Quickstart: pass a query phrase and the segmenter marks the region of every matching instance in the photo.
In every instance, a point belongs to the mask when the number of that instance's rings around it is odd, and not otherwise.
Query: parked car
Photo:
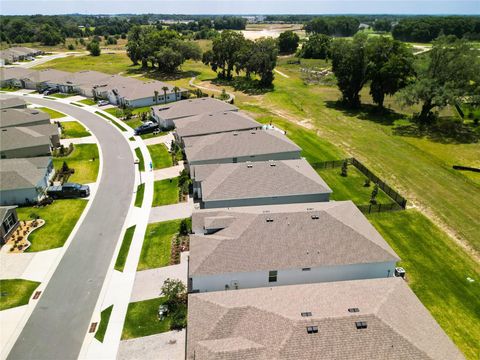
[[[56,88],[47,88],[43,93],[43,95],[50,95],[58,92],[59,90]]]
[[[90,190],[88,185],[84,185],[76,183],[64,183],[63,185],[51,186],[47,188],[47,195],[55,199],[63,198],[67,198],[88,197],[90,194]]]
[[[141,126],[140,126],[134,129],[135,136],[136,135],[138,135],[151,133],[157,131],[159,131],[159,125],[156,123],[151,121],[143,123]]]
[[[102,106],[109,105],[109,101],[105,100],[101,100],[97,102],[98,107],[99,106]]]

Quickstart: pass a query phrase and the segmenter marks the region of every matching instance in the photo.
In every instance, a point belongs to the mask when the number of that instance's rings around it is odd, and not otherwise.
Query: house
[[[119,100],[116,94],[117,93],[116,89],[121,88],[136,87],[141,81],[137,79],[130,77],[125,77],[118,75],[112,75],[100,84],[95,85],[93,88],[93,96],[97,98],[102,99],[108,100],[112,104],[119,105]]]
[[[19,67],[0,67],[0,86],[5,87],[11,86],[10,87],[22,88],[24,85],[21,80],[22,79],[30,76],[38,71]]]
[[[0,245],[3,245],[9,237],[12,232],[18,227],[19,223],[18,216],[16,210],[16,206],[2,206],[0,209]]]
[[[156,122],[158,122],[161,127],[167,129],[175,127],[174,120],[205,114],[216,113],[230,111],[238,111],[238,108],[223,101],[207,97],[204,98],[188,99],[166,105],[158,106],[154,106],[151,108],[152,116]]]
[[[71,73],[54,69],[47,69],[34,72],[25,77],[21,79],[22,84],[22,88],[38,90],[43,89],[50,87],[56,88],[67,80]]]
[[[41,125],[26,127],[14,127],[2,128],[0,131],[0,159],[24,158],[44,156],[48,156],[51,155],[51,147],[57,147],[59,143],[58,129],[57,125],[50,124],[46,125]]]
[[[305,159],[293,159],[295,160],[265,161],[241,163],[199,165],[190,167],[193,184],[194,196],[201,200],[200,204],[201,208],[216,208],[261,205],[283,204],[328,201],[332,191],[324,181]]]
[[[186,360],[250,359],[293,360],[318,360],[359,359],[380,360],[391,359],[454,360],[465,359],[461,353],[404,281],[399,278],[388,278],[288,286],[195,294],[190,294],[188,298],[188,318]]]
[[[88,70],[83,71],[79,71],[71,74],[65,78],[58,85],[59,90],[64,93],[77,93],[84,96],[89,97],[93,97],[93,91],[95,86],[103,84],[105,81],[111,77],[111,75],[103,73],[96,71]]]
[[[251,130],[249,131],[229,132],[200,136],[183,138],[184,149],[188,162],[188,166],[193,166],[205,164],[231,163],[253,161],[300,159],[301,148],[294,143],[281,132],[274,130]]]
[[[119,86],[112,89],[112,93],[116,97],[115,102],[118,105],[132,108],[149,106],[162,103],[173,102],[181,99],[182,95],[186,94],[187,90],[178,88],[166,83],[158,81],[153,81],[143,82],[139,81],[135,84]]]
[[[180,142],[184,138],[236,131],[253,130],[262,128],[262,124],[261,124],[244,114],[239,112],[229,111],[224,112],[204,113],[199,115],[182,118],[173,121],[175,128],[175,133],[174,133],[176,140]]]
[[[0,110],[11,109],[26,109],[27,105],[27,104],[22,98],[18,97],[11,97],[4,99],[0,99]]]
[[[51,157],[34,157],[30,158],[0,159],[0,206],[12,205],[34,204],[43,198],[47,187],[53,175],[54,170]]]
[[[198,232],[190,236],[189,277],[189,291],[194,292],[204,292],[311,283],[375,278],[392,277],[399,257],[351,201],[340,201],[309,204],[280,205],[197,211],[192,215],[193,229]]]
[[[37,125],[50,124],[50,116],[49,114],[36,109],[4,109],[0,110],[0,128],[17,127],[21,127]]]

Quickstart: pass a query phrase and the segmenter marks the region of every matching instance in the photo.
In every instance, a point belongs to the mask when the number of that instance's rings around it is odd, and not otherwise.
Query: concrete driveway
[[[102,165],[102,175],[98,182],[98,190],[89,210],[41,297],[38,303],[9,354],[8,359],[77,359],[111,261],[116,246],[131,203],[134,184],[134,171],[133,156],[127,140],[110,124],[100,117],[78,107],[50,100],[24,96],[27,101],[57,110],[81,120],[92,132],[98,140],[103,158]]]

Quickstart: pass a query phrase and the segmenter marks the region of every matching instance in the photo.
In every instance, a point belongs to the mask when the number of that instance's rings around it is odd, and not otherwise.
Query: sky
[[[461,0],[457,1],[437,0],[402,0],[370,0],[366,1],[356,0],[258,0],[136,0],[38,0],[34,1],[18,0],[0,0],[0,15],[21,15],[44,14],[48,15],[77,13],[84,14],[120,14],[131,13],[184,14],[320,14],[430,14],[434,15],[447,14],[480,15],[480,0]]]

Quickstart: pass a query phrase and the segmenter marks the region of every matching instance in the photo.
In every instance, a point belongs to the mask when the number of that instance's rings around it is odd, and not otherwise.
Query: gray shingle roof
[[[23,126],[27,126],[41,124],[50,124],[50,115],[46,113],[36,109],[4,109],[0,111],[0,128],[14,127]]]
[[[164,82],[158,81],[153,80],[153,81],[144,82],[140,81],[134,84],[130,84],[127,86],[119,86],[115,88],[119,96],[124,98],[127,100],[132,100],[145,98],[152,97],[153,100],[155,90],[158,91],[158,96],[160,97],[164,95],[163,89],[162,88],[166,86],[168,88],[167,95],[173,93],[174,86],[170,84]],[[180,89],[179,92],[186,91],[185,89]]]
[[[55,134],[56,125],[38,125],[40,126],[22,127],[14,127],[2,128],[0,131],[0,150],[4,151],[25,148],[40,146],[51,146],[50,136]]]
[[[27,68],[13,67],[1,67],[0,70],[0,80],[3,81],[26,78],[32,74],[37,72],[36,70],[26,69]]]
[[[388,278],[313,284],[214,292],[189,295],[187,350],[187,359],[206,360],[245,359],[292,360],[315,359],[332,360],[345,359],[398,360],[413,359],[448,360],[465,359],[462,355],[403,280],[399,278]],[[307,334],[307,326],[318,326],[318,333]],[[361,321],[367,322],[367,328],[358,330],[355,323]],[[301,312],[311,312],[312,316],[302,317]],[[358,307],[359,311],[350,313],[348,308]]]
[[[235,199],[247,199],[280,196],[288,196],[331,193],[332,191],[323,180],[308,163],[305,159],[288,160],[242,163],[203,165],[194,165],[192,173],[196,182],[201,181],[202,197],[203,201]]]
[[[251,129],[260,128],[263,126],[262,125],[241,112],[225,111],[227,112],[207,113],[184,118],[174,121],[175,126],[178,136],[183,137],[196,136],[209,134]]]
[[[399,261],[399,257],[351,201],[315,203],[309,208],[315,210],[294,210],[287,212],[289,208],[281,208],[277,213],[274,206],[268,208],[272,210],[267,213],[259,212],[263,207],[252,207],[251,213],[245,208],[241,212],[229,211],[198,211],[193,214],[192,219],[195,228],[199,228],[201,224],[207,229],[223,229],[211,235],[190,235],[190,258],[189,269],[190,275],[203,275],[233,272],[250,272],[266,270],[329,266]]]
[[[0,110],[4,109],[13,108],[22,108],[20,107],[26,108],[26,103],[22,98],[16,97],[11,97],[4,99],[0,99]]]
[[[298,157],[300,157],[301,148],[299,147],[284,135],[278,131],[272,130],[254,130],[248,131],[232,132],[185,138],[184,140],[186,157],[189,162],[221,159],[239,157],[265,155],[283,153],[298,152]]]
[[[36,186],[40,180],[44,178],[47,172],[47,169],[52,161],[50,157],[34,157],[32,158],[2,159],[0,161],[0,190],[9,190],[29,188]]]
[[[212,113],[230,111],[237,111],[238,108],[221,100],[205,97],[206,98],[189,99],[175,102],[165,105],[152,107],[153,114],[159,118],[167,120],[171,120],[208,113]]]
[[[50,82],[59,84],[64,82],[72,73],[53,69],[46,69],[44,70],[40,70],[32,73],[24,77],[23,78],[32,82],[37,83]]]
[[[79,71],[74,73],[71,73],[61,81],[61,84],[70,85],[86,85],[90,87],[97,85],[103,84],[105,81],[111,77],[111,75],[96,71],[88,70],[83,71]]]

